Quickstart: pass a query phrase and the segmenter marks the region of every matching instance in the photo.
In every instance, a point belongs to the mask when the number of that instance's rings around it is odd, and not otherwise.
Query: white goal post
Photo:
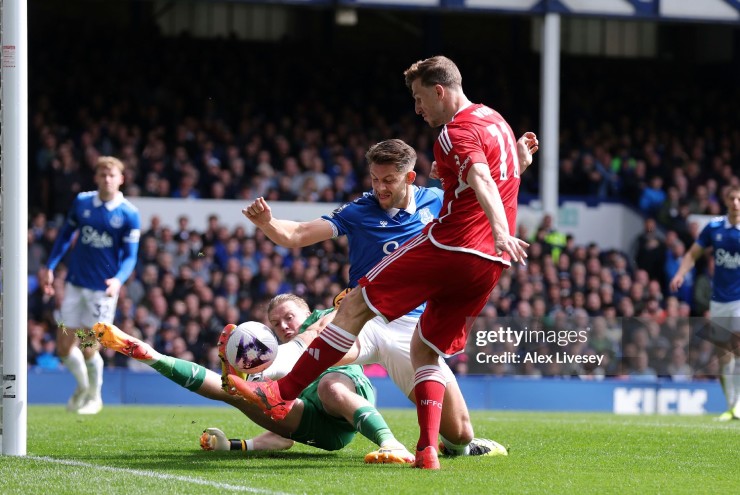
[[[2,377],[2,394],[0,398],[1,417],[0,430],[3,455],[26,456],[27,426],[27,293],[28,163],[28,67],[27,0],[0,0],[1,53],[1,108],[2,142],[0,195],[2,204],[2,223],[0,227],[0,236],[2,288],[0,295],[2,312],[0,316],[0,373]]]

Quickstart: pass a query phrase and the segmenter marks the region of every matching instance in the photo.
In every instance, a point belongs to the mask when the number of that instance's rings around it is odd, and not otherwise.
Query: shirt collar
[[[412,185],[410,189],[410,196],[408,205],[403,210],[407,212],[409,215],[413,215],[416,212],[417,206],[415,198],[416,187]],[[387,211],[388,215],[392,218],[396,216],[402,209],[396,208],[392,208]]]
[[[123,201],[123,193],[119,191],[114,198],[109,201],[104,203],[100,198],[98,193],[94,196],[93,201],[93,207],[99,207],[104,204],[106,208],[110,212],[120,205]]]
[[[728,229],[730,228],[734,228],[740,230],[740,224],[734,225],[733,224],[729,222],[729,217],[727,216],[725,216],[724,221],[724,227]]]

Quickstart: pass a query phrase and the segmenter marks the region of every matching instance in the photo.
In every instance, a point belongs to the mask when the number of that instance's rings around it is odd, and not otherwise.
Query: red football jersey
[[[499,113],[482,104],[472,104],[457,113],[451,122],[444,126],[434,146],[434,155],[444,191],[444,198],[439,217],[427,226],[425,230],[434,244],[441,248],[467,252],[510,265],[510,256],[505,253],[501,256],[496,255],[493,234],[490,224],[473,191],[467,184],[467,174],[474,163],[487,163],[493,179],[498,187],[507,217],[510,234],[515,235],[518,193],[520,182],[518,156],[516,150],[516,139],[509,125]]]

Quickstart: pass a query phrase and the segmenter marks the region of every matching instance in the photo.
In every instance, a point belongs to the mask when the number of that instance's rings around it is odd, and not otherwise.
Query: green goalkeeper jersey
[[[334,307],[322,310],[314,310],[307,318],[304,322],[299,329],[298,334],[304,333],[308,327],[315,323],[328,313],[334,311]]]

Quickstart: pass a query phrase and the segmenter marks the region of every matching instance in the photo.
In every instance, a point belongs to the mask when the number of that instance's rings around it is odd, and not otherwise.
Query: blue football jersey
[[[696,242],[703,248],[713,247],[713,254],[715,263],[714,274],[712,281],[712,300],[720,302],[740,301],[740,226],[732,226],[726,216],[716,218],[709,222],[701,232]]]
[[[140,220],[138,209],[119,193],[113,200],[104,203],[99,199],[97,190],[78,194],[58,235],[46,266],[53,271],[69,248],[74,232],[78,232],[76,242],[69,256],[67,281],[78,286],[95,290],[106,290],[105,280],[114,277],[125,282],[133,271],[136,262],[140,233]]]
[[[360,279],[385,256],[393,251],[406,241],[420,233],[425,226],[438,216],[442,203],[443,191],[435,188],[424,188],[412,186],[413,194],[406,209],[394,209],[387,211],[381,208],[373,192],[367,192],[361,197],[336,209],[331,213],[321,217],[332,225],[334,236],[346,235],[349,242],[350,274],[350,286],[355,287]],[[408,315],[419,316],[423,310],[422,305]]]

